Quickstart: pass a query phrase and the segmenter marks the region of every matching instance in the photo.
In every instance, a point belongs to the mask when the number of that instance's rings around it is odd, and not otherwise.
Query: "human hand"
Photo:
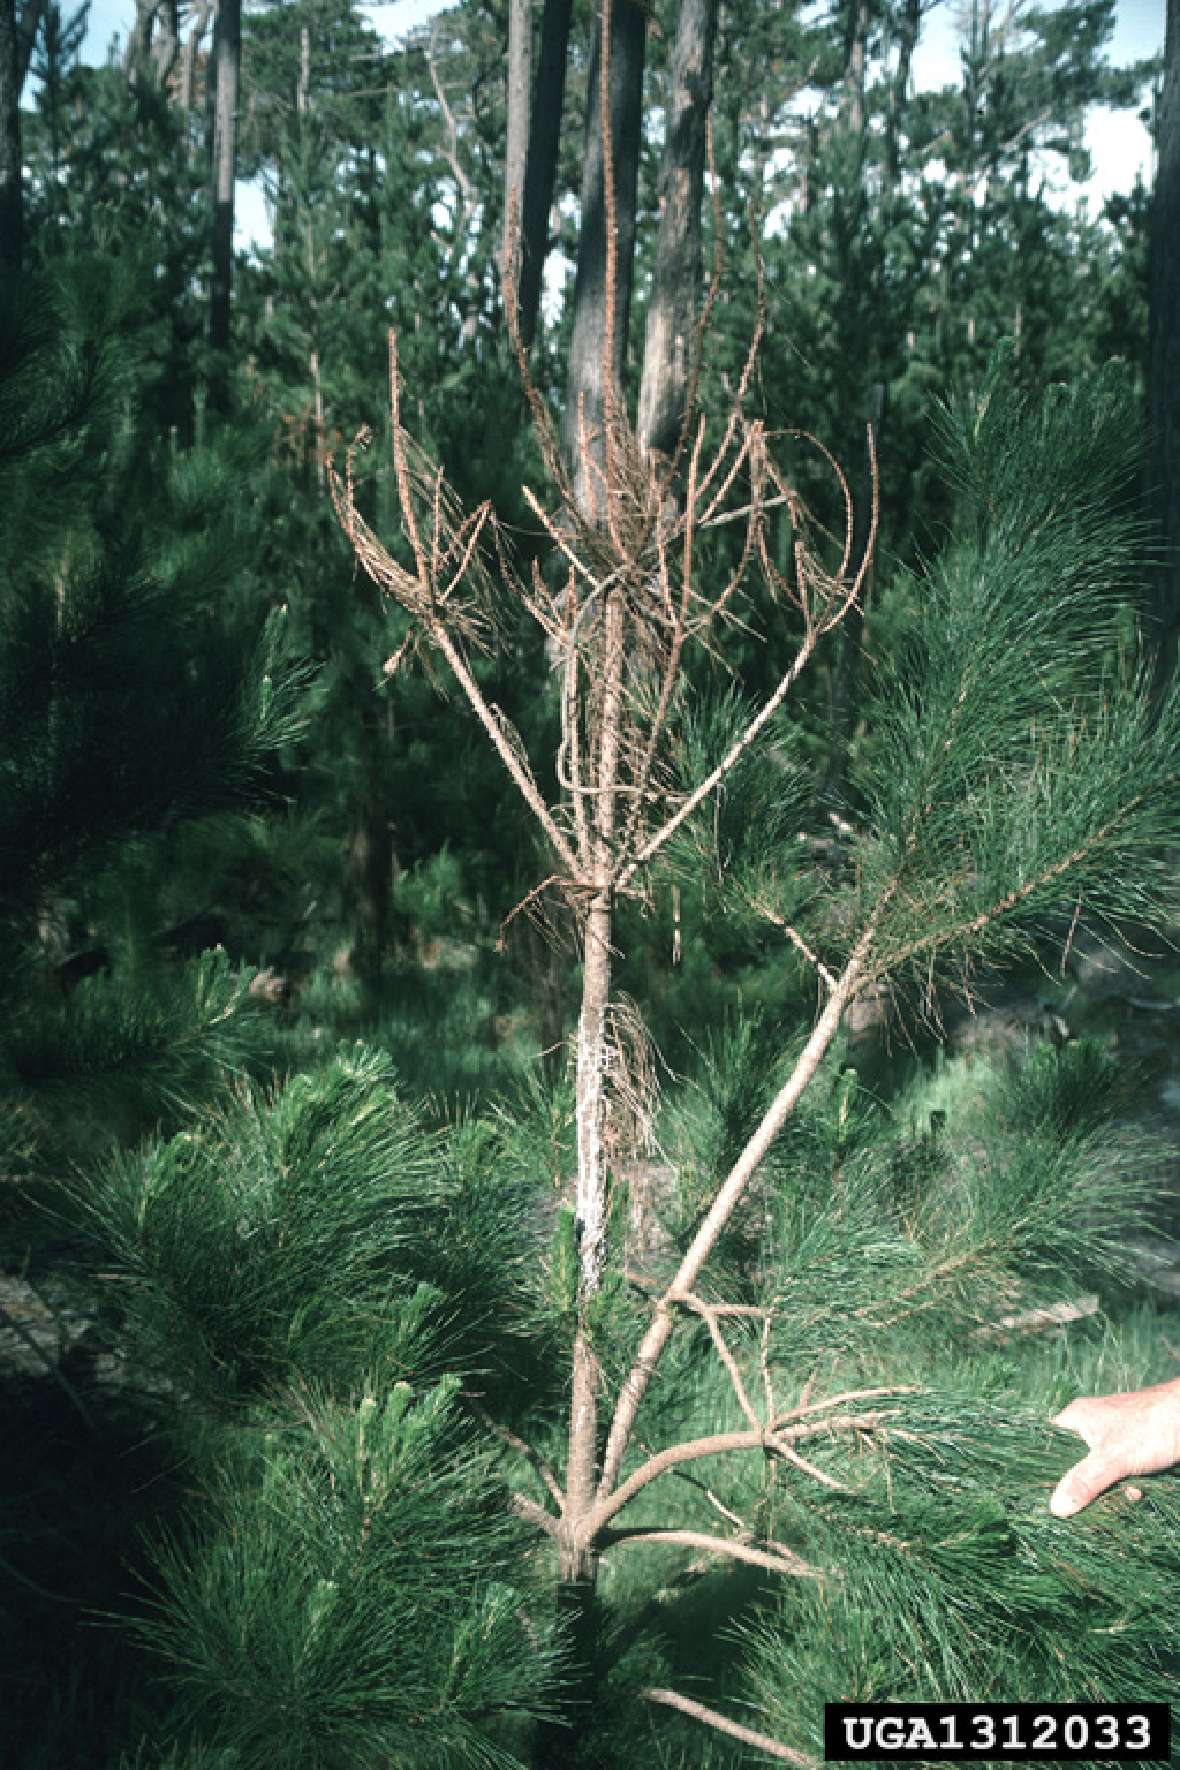
[[[1053,1421],[1055,1425],[1079,1433],[1089,1448],[1089,1454],[1063,1477],[1050,1500],[1050,1510],[1058,1517],[1068,1517],[1088,1506],[1092,1500],[1123,1478],[1160,1472],[1180,1462],[1180,1378],[1137,1391],[1074,1399]]]

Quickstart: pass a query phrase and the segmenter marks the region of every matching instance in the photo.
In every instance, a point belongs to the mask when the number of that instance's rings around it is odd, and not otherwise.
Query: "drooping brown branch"
[[[618,884],[624,888],[639,869],[651,860],[718,785],[731,773],[784,702],[813,655],[820,638],[839,623],[860,594],[875,542],[877,526],[877,473],[873,457],[874,506],[868,547],[860,568],[850,581],[842,582],[851,546],[852,509],[846,483],[835,462],[831,462],[848,500],[848,537],[840,569],[825,596],[827,606],[813,619],[809,602],[809,586],[817,576],[800,554],[795,588],[805,617],[805,632],[795,656],[775,689],[711,771],[619,870]],[[764,572],[774,588],[788,589],[771,561],[756,521],[752,532],[758,537]],[[785,485],[760,442],[757,459],[780,485]],[[830,453],[820,445],[821,452],[831,461]]]

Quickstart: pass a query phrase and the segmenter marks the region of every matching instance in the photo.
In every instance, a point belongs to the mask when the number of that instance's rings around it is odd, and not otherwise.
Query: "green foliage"
[[[502,238],[503,9],[473,0],[392,51],[344,0],[303,0],[247,13],[240,171],[265,178],[275,235],[235,266],[238,413],[217,426],[204,413],[208,218],[200,118],[149,77],[76,66],[74,25],[44,8],[35,114],[25,114],[25,189],[37,279],[0,301],[0,971],[15,1001],[0,1046],[8,1265],[75,1280],[87,1341],[11,1407],[21,1447],[6,1484],[3,1552],[26,1602],[0,1641],[3,1705],[21,1762],[194,1770],[518,1763],[556,1695],[548,1552],[509,1518],[501,1421],[560,1467],[577,1275],[572,1089],[563,1067],[577,960],[503,919],[547,871],[492,759],[410,649],[392,682],[379,672],[409,631],[356,577],[323,495],[323,460],[374,415],[396,326],[410,420],[469,505],[494,497],[528,555],[540,549],[518,482],[538,483],[492,260]],[[1148,714],[1138,691],[1133,610],[1142,545],[1127,504],[1145,339],[1146,193],[1094,220],[1052,207],[1033,150],[1079,176],[1085,104],[1134,104],[1145,71],[1105,65],[1110,0],[1018,13],[1004,39],[978,8],[956,85],[912,93],[902,0],[807,19],[743,3],[723,8],[714,123],[718,235],[731,271],[713,314],[705,403],[724,412],[764,295],[768,342],[753,390],[773,425],[806,424],[846,463],[858,501],[870,388],[886,386],[881,551],[844,821],[831,827],[813,801],[835,654],[680,837],[647,903],[622,906],[617,971],[683,1082],[661,1070],[652,1246],[629,1268],[630,1179],[613,1182],[609,1272],[590,1317],[606,1381],[624,1375],[651,1300],[800,1047],[818,992],[805,948],[834,968],[875,914],[874,975],[916,995],[1059,937],[1067,920],[1171,913],[1178,702]],[[1105,1312],[1122,1308],[1126,1243],[1161,1189],[1156,1153],[1125,1128],[1124,1060],[1082,1043],[943,1075],[886,1107],[836,1050],[772,1149],[699,1288],[767,1316],[726,1319],[748,1393],[794,1410],[853,1385],[903,1384],[854,1435],[821,1428],[798,1448],[838,1489],[785,1461],[710,1458],[652,1483],[620,1522],[773,1535],[826,1570],[820,1582],[694,1570],[691,1547],[612,1545],[602,1576],[599,1701],[568,1760],[704,1767],[744,1756],[678,1716],[636,1722],[636,1688],[674,1681],[813,1752],[819,1696],[1173,1694],[1176,1480],[1059,1525],[1044,1501],[1076,1448],[1044,1423],[1075,1391],[1133,1385],[1160,1367],[1160,1322],[1087,1322],[1025,1347],[995,1334],[998,1317],[1098,1288]],[[676,718],[676,794],[722,755],[800,633],[755,601],[694,674]],[[633,1451],[746,1423],[703,1320],[681,1309]],[[509,621],[478,678],[536,755],[553,754],[557,702],[539,642]],[[578,6],[557,210],[572,241],[592,9]],[[149,1507],[164,1535],[141,1628],[96,1632],[92,1612],[119,1607]],[[79,1162],[89,1171],[33,1237],[12,1198]],[[542,399],[562,382],[567,318],[547,308],[535,357]],[[699,585],[736,564],[732,526],[696,536]],[[654,136],[643,154],[638,321],[656,197]],[[364,497],[380,525],[395,503],[381,435]],[[802,494],[838,533],[843,501],[805,464]],[[649,50],[658,95],[676,9],[657,5]],[[248,995],[254,963],[283,972],[281,1007]],[[784,571],[796,536],[780,508],[765,538]],[[954,387],[935,456],[927,453],[930,402]],[[1076,386],[1079,370],[1115,355],[1131,367]],[[322,666],[307,698],[291,649]],[[544,1503],[536,1463],[510,1479]],[[799,112],[800,67],[818,100]]]
[[[87,1183],[81,1207],[106,1261],[120,1272],[120,1332],[140,1365],[176,1382],[189,1400],[221,1419],[258,1407],[292,1383],[321,1383],[345,1394],[363,1371],[386,1383],[458,1367],[495,1392],[536,1358],[526,1339],[535,1330],[532,1246],[542,1232],[535,1212],[536,1178],[506,1162],[503,1138],[489,1125],[471,1121],[443,1134],[428,1130],[400,1092],[388,1057],[358,1046],[268,1094],[245,1086],[234,1101],[164,1143],[116,1158]]]
[[[372,1370],[388,1381],[437,1366],[444,1337],[438,1295],[410,1280],[404,1249],[424,1236],[445,1184],[429,1141],[394,1093],[388,1062],[359,1050],[334,1062],[319,1076],[296,1077],[269,1103],[253,1091],[157,1148],[115,1160],[87,1195],[88,1213],[110,1256],[125,1274],[124,1322],[144,1366],[166,1373],[193,1399],[218,1412],[253,1403],[278,1386],[297,1380],[349,1383],[358,1370]]]
[[[975,1059],[969,1088],[947,1093],[935,1133],[912,1135],[918,1091],[887,1105],[858,1088],[854,1072],[832,1065],[812,1086],[742,1214],[748,1240],[742,1265],[708,1269],[708,1295],[766,1309],[768,1322],[727,1317],[721,1324],[751,1397],[771,1382],[772,1408],[806,1464],[713,1455],[648,1488],[625,1513],[633,1527],[715,1529],[721,1507],[821,1570],[751,1593],[738,1573],[714,1576],[709,1629],[737,1628],[741,1662],[711,1684],[715,1668],[692,1664],[693,1694],[802,1752],[822,1754],[822,1702],[834,1700],[990,1700],[1167,1699],[1174,1696],[1180,1653],[1173,1608],[1180,1485],[1174,1475],[1151,1482],[1151,1510],[1115,1492],[1065,1527],[1047,1512],[1047,1493],[1078,1455],[1077,1440],[1052,1431],[1049,1416],[1075,1394],[1131,1387],[1167,1371],[1165,1317],[1142,1317],[1120,1331],[1104,1316],[1047,1338],[1003,1329],[1004,1315],[1076,1296],[1080,1285],[1096,1284],[1111,1309],[1131,1258],[1125,1237],[1161,1204],[1160,1153],[1126,1122],[1126,1083],[1105,1053],[1083,1042],[1058,1052],[1046,1044],[992,1066]],[[698,1319],[695,1358],[684,1354],[645,1402],[638,1436],[646,1443],[675,1442],[745,1425]],[[607,1587],[621,1616],[632,1615],[644,1650],[616,1668],[623,1686],[663,1681],[676,1658],[677,1610],[693,1603],[673,1582],[654,1606],[646,1594],[668,1574],[667,1549],[635,1569],[628,1549]],[[686,1106],[689,1128],[713,1116],[693,1094],[667,1104],[662,1133],[670,1144]],[[743,1060],[741,1035],[730,1037],[730,1066]]]
[[[1168,914],[1168,876],[1158,862],[1174,834],[1176,701],[1153,713],[1141,682],[1120,669],[1119,614],[1133,568],[1136,524],[1113,503],[1131,468],[1125,437],[1134,430],[1114,373],[1026,402],[996,365],[976,401],[961,401],[943,426],[971,532],[955,539],[926,573],[895,656],[878,669],[873,719],[880,738],[879,758],[861,777],[872,836],[852,849],[867,888],[856,904],[877,900],[881,972],[952,970],[1021,950],[1067,892],[1097,921]]]
[[[193,1724],[236,1765],[350,1766],[386,1760],[425,1770],[520,1764],[503,1723],[544,1714],[556,1661],[552,1636],[536,1616],[521,1576],[523,1536],[508,1514],[491,1458],[461,1421],[452,1380],[427,1388],[381,1383],[350,1403],[307,1394],[296,1421],[245,1442],[205,1499],[198,1529],[159,1551],[154,1611],[141,1628],[148,1646],[170,1663],[181,1699],[180,1728]]]
[[[251,574],[241,552],[243,509],[215,452],[181,459],[153,450],[161,477],[148,486],[134,433],[121,416],[137,385],[126,279],[89,267],[37,284],[4,304],[0,399],[15,416],[0,452],[4,491],[0,577],[0,921],[5,937],[0,973],[20,994],[0,1042],[0,1089],[39,1131],[42,1162],[101,1151],[110,1136],[143,1130],[244,1062],[254,1021],[240,1014],[246,985],[217,960],[178,972],[152,944],[162,931],[130,888],[149,850],[166,869],[170,834],[186,822],[249,805],[272,786],[275,753],[289,748],[303,727],[300,700],[307,671],[289,661],[285,614],[276,608],[262,626],[226,605]],[[61,1109],[68,1088],[74,1112]]]
[[[970,1393],[887,1400],[879,1409],[885,1423],[861,1439],[854,1459],[825,1466],[851,1484],[801,1508],[792,1496],[783,1496],[778,1527],[789,1539],[804,1532],[809,1552],[820,1561],[838,1560],[842,1573],[834,1580],[792,1582],[770,1614],[752,1630],[749,1696],[777,1738],[813,1753],[822,1739],[822,1707],[809,1693],[845,1701],[1110,1701],[1116,1689],[1137,1701],[1174,1698],[1178,1648],[1173,1602],[1180,1500],[1176,1482],[1157,1484],[1138,1505],[1115,1492],[1077,1530],[1050,1517],[1042,1496],[1076,1457],[1076,1442],[1053,1436],[1040,1413],[1025,1414]]]
[[[224,951],[210,951],[175,974],[138,976],[121,973],[84,979],[70,999],[23,1006],[8,1027],[3,1052],[11,1069],[4,1084],[15,1090],[22,1109],[40,1129],[41,1136],[52,1141],[54,1121],[67,1104],[76,1113],[83,1101],[94,1114],[136,1101],[146,1110],[146,1123],[163,1107],[175,1112],[194,1103],[224,1077],[241,1071],[259,1049],[257,1014],[251,1012],[248,976],[231,970]]]

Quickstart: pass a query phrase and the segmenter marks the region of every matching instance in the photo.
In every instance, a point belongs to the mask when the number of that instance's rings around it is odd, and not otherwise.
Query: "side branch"
[[[743,1540],[720,1537],[711,1533],[671,1527],[665,1529],[637,1527],[604,1532],[599,1541],[603,1547],[640,1543],[657,1543],[693,1547],[771,1571],[794,1577],[820,1580],[830,1576],[829,1571],[812,1565],[782,1545],[769,1539],[764,1549]]]
[[[512,1514],[533,1525],[554,1540],[559,1540],[561,1529],[559,1520],[549,1513],[544,1508],[524,1494],[517,1492],[512,1495],[507,1508]]]
[[[861,987],[880,919],[895,888],[891,887],[882,896],[830,996],[797,1063],[724,1182],[660,1303],[622,1386],[605,1450],[599,1493],[600,1500],[611,1494],[632,1436],[636,1416],[674,1326],[674,1305],[693,1292],[698,1278],[742,1196],[814,1076],[840,1026],[844,1011]]]
[[[661,1475],[685,1463],[720,1454],[762,1449],[768,1442],[761,1428],[750,1428],[745,1430],[714,1434],[669,1447],[651,1456],[608,1496],[601,1498],[588,1522],[595,1534],[645,1487]]]
[[[704,1320],[715,1348],[728,1376],[739,1406],[750,1427],[755,1430],[762,1430],[762,1424],[748,1396],[737,1361],[722,1331],[718,1317],[718,1311],[704,1300],[692,1294],[686,1294],[683,1300],[685,1305]]]
[[[653,1481],[682,1465],[716,1455],[754,1450],[782,1457],[822,1484],[840,1491],[848,1491],[844,1486],[803,1458],[793,1447],[795,1441],[816,1437],[829,1437],[840,1432],[878,1432],[891,1415],[889,1409],[866,1413],[847,1413],[785,1426],[759,1426],[687,1440],[651,1455],[608,1496],[600,1498],[584,1527],[596,1539],[603,1527]]]
[[[535,1471],[556,1503],[560,1506],[563,1501],[563,1494],[556,1476],[536,1450],[516,1432],[495,1420],[475,1394],[465,1391],[460,1393],[468,1407],[493,1434],[521,1455]]]
[[[1056,861],[982,910],[947,929],[921,936],[888,956],[890,970],[906,963],[919,954],[960,939],[971,938],[1018,907],[1037,892],[1052,884],[1088,858],[1142,802],[1145,795],[1141,792],[1134,795],[1122,809],[1069,854]]]
[[[829,992],[835,988],[837,980],[829,968],[796,929],[769,904],[761,897],[754,897],[743,893],[750,908],[781,931],[788,940],[815,970]]]
[[[818,629],[813,629],[804,638],[794,659],[773,693],[708,776],[693,790],[675,812],[642,846],[620,871],[617,887],[624,888],[637,871],[656,854],[734,767],[781,705],[811,658],[819,637]]]
[[[754,1748],[775,1759],[792,1764],[803,1770],[819,1770],[817,1761],[782,1744],[768,1736],[733,1721],[719,1712],[667,1688],[648,1687],[640,1691],[645,1700],[672,1708]]]
[[[443,625],[439,623],[432,626],[432,636],[459,682],[471,706],[525,801],[545,832],[555,852],[572,877],[580,876],[580,867],[572,849],[556,822],[536,783],[508,742],[501,726],[484,697],[462,654]]]

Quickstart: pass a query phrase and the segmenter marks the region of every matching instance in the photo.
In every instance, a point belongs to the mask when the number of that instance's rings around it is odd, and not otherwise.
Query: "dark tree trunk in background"
[[[844,54],[845,60],[845,103],[848,126],[855,137],[862,142],[865,128],[864,99],[867,35],[869,21],[867,0],[848,0],[845,16]]]
[[[523,206],[526,161],[529,138],[529,118],[531,75],[531,0],[509,0],[507,89],[507,131],[505,166],[505,234],[504,251],[508,250],[510,234],[515,230],[519,236]],[[518,270],[519,254],[517,250],[514,272]]]
[[[23,257],[23,196],[20,115],[20,80],[15,0],[0,0],[0,276],[8,279],[20,274]]]
[[[707,119],[712,97],[712,69],[719,0],[681,0],[671,67],[654,270],[647,322],[637,428],[641,449],[656,449],[671,458],[676,448],[684,420],[701,282],[702,220]]]
[[[895,199],[901,176],[901,121],[909,101],[909,87],[913,58],[921,28],[921,0],[904,0],[895,23],[895,40],[898,46],[898,60],[890,95],[886,129],[886,159],[887,197]]]
[[[196,79],[199,50],[208,26],[212,0],[197,0],[189,16],[189,31],[183,47],[178,93],[178,102],[186,112],[194,109],[196,98]]]
[[[1165,70],[1157,140],[1158,161],[1151,222],[1150,254],[1148,418],[1149,428],[1148,487],[1157,540],[1163,550],[1155,572],[1150,610],[1149,639],[1154,652],[1157,689],[1163,689],[1175,669],[1180,618],[1180,0],[1167,0]]]
[[[842,624],[832,688],[827,760],[820,798],[830,807],[838,807],[844,796],[852,740],[859,714],[860,669],[870,577],[866,572],[859,597]],[[848,0],[844,24],[844,86],[843,121],[855,147],[858,184],[863,193],[867,151],[865,85],[870,10],[866,0]],[[898,76],[887,121],[886,167],[881,216],[870,225],[885,225],[892,196],[892,167],[897,154],[899,124],[918,24],[917,4],[907,4],[902,23]],[[869,547],[874,483],[872,454],[865,435],[860,472],[849,466],[849,481],[853,499],[853,530],[848,571],[851,579],[860,574]],[[853,304],[843,318],[844,347],[853,376],[880,373],[880,357],[858,319],[857,305],[861,290],[846,286],[842,297]],[[849,406],[860,406],[877,446],[885,417],[885,385],[874,381],[865,393],[856,388],[854,383]]]
[[[158,8],[158,0],[136,0],[135,21],[128,34],[123,61],[123,66],[130,85],[134,86],[141,77],[148,64],[156,15]]]
[[[394,851],[386,785],[388,739],[386,706],[378,701],[370,681],[360,684],[364,696],[359,728],[361,774],[345,865],[345,887],[352,925],[351,968],[374,1006],[379,998],[389,943]]]
[[[212,264],[209,340],[213,357],[210,394],[215,409],[224,413],[229,408],[229,354],[233,259],[234,191],[236,160],[236,122],[239,82],[241,31],[241,0],[219,0],[213,39],[213,83],[212,193],[213,197]]]
[[[532,100],[521,214],[521,255],[518,300],[518,322],[523,343],[530,344],[535,335],[555,185],[566,76],[572,0],[545,0],[542,18],[539,58]]]
[[[859,682],[867,602],[871,584],[871,572],[866,572],[859,596],[850,608],[842,626],[839,655],[833,682],[827,765],[821,795],[826,804],[835,808],[843,799],[852,739],[859,714]],[[866,436],[863,467],[858,479],[852,481],[853,501],[853,532],[848,576],[853,579],[863,568],[870,540],[873,491],[873,463]],[[871,391],[867,420],[878,443],[886,412],[886,388],[879,382]]]
[[[600,83],[602,32],[596,28],[590,64],[579,242],[575,282],[563,444],[572,470],[579,508],[589,517],[595,513],[595,483],[586,470],[581,435],[584,424],[589,455],[602,459],[602,430],[608,384],[617,392],[622,385],[632,287],[647,13],[630,0],[613,0],[610,11],[607,126],[613,167],[614,289],[608,289],[608,258],[606,180]]]

